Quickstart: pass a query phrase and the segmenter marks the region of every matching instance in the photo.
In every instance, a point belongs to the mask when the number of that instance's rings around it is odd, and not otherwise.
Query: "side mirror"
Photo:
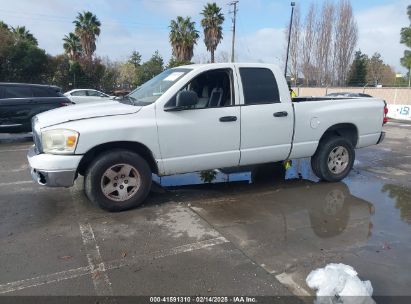
[[[176,105],[171,107],[168,107],[163,110],[168,111],[180,111],[185,110],[198,104],[198,98],[197,94],[193,91],[182,91],[177,94],[176,99]]]
[[[193,91],[182,91],[178,93],[176,97],[176,107],[188,108],[192,106],[195,106],[198,102],[198,98],[197,94]]]

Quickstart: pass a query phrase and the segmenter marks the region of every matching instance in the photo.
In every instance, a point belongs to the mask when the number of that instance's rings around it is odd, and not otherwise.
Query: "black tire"
[[[152,179],[152,174],[149,165],[142,157],[137,154],[127,150],[116,149],[109,152],[102,153],[91,163],[86,172],[84,182],[85,193],[90,200],[96,203],[103,209],[114,212],[126,210],[136,207],[142,204],[144,200],[147,196],[150,190]],[[104,194],[103,189],[107,179],[109,185],[119,187],[123,186],[122,190],[115,190],[110,193]],[[131,168],[128,177],[122,174],[120,170],[124,169]],[[112,180],[107,177],[107,172],[116,175]],[[132,179],[137,184],[135,187],[128,182],[128,179]],[[125,198],[120,197],[120,193],[125,193]],[[118,201],[116,200],[116,192]],[[120,171],[116,172],[117,168]]]
[[[347,176],[351,170],[353,166],[355,158],[355,151],[350,141],[344,138],[345,137],[336,136],[334,137],[329,137],[320,141],[319,146],[316,152],[311,159],[311,164],[313,172],[321,179],[330,182],[336,182],[341,180]],[[331,170],[328,165],[329,161],[329,157],[331,157],[331,152],[337,151],[338,147],[342,147],[344,152],[343,154],[348,156],[348,161],[342,161],[341,158],[337,158],[334,160],[338,163],[335,164],[336,167]]]

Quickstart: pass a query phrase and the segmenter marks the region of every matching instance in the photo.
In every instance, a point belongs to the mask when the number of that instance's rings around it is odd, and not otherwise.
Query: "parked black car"
[[[68,98],[63,95],[60,88],[56,86],[15,83],[0,83],[0,133],[6,133],[31,132],[31,121],[32,117],[39,113],[52,109],[73,104]]]

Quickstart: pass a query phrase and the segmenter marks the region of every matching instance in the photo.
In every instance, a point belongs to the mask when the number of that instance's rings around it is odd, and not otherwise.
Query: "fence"
[[[342,92],[364,93],[379,98],[384,99],[388,104],[393,105],[411,105],[411,88],[396,88],[384,87],[380,88],[372,87],[364,87],[366,88],[358,87],[328,87],[330,88],[322,87],[298,87],[294,89],[298,96],[323,96],[330,93]]]

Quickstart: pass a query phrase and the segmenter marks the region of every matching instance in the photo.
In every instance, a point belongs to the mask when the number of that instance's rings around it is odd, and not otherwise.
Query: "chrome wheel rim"
[[[329,169],[332,173],[337,175],[342,173],[347,167],[349,162],[349,155],[348,150],[344,147],[342,146],[338,146],[333,149],[330,153],[328,157],[328,167]]]
[[[108,199],[113,200],[118,202],[122,202],[127,200],[134,196],[139,189],[141,185],[141,178],[136,168],[128,164],[116,164],[106,170],[102,176],[101,181],[101,189],[103,193]]]

